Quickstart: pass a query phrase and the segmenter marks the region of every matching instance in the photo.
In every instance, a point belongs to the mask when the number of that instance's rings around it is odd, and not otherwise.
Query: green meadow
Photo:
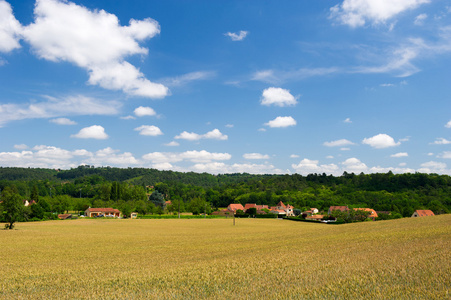
[[[450,299],[451,273],[451,214],[434,217],[410,218],[387,221],[356,223],[335,226],[270,219],[237,219],[234,227],[232,219],[163,219],[111,220],[97,219],[16,223],[16,230],[0,230],[0,299],[221,299]]]

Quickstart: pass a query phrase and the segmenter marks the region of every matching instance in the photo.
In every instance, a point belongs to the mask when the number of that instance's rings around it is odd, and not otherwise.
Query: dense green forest
[[[135,210],[141,213],[161,213],[161,209],[153,199],[171,200],[173,204],[170,211],[180,206],[181,211],[202,212],[208,206],[208,212],[232,203],[250,203],[274,205],[280,201],[291,204],[300,210],[316,207],[321,210],[327,210],[330,205],[347,205],[351,207],[368,207],[380,211],[389,211],[398,213],[407,218],[417,209],[431,209],[437,214],[448,213],[451,208],[451,177],[446,175],[416,173],[412,174],[395,174],[391,173],[363,174],[344,173],[341,177],[323,174],[297,175],[267,175],[233,174],[213,175],[205,173],[200,174],[191,172],[187,173],[141,168],[129,168],[125,169],[106,167],[80,166],[69,170],[34,169],[28,168],[0,168],[0,190],[11,189],[25,199],[40,201],[51,211],[60,212],[71,210],[82,211],[88,207],[105,206],[118,208],[126,212]]]

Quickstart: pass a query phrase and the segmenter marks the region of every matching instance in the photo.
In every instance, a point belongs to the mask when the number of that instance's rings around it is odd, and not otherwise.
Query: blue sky
[[[219,173],[247,172],[252,173],[298,174],[323,173],[341,175],[344,171],[358,173],[392,172],[396,173],[415,172],[451,174],[451,0],[252,1],[124,1],[0,0],[0,166],[36,167],[68,169],[82,164],[122,167],[146,167],[167,170]]]

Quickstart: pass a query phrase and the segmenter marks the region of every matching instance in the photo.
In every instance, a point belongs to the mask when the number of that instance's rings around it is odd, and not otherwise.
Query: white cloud
[[[369,145],[374,148],[379,149],[397,146],[400,145],[400,141],[396,143],[392,137],[386,134],[379,134],[369,138],[365,138],[361,143]]]
[[[389,0],[344,0],[342,4],[338,4],[330,9],[330,17],[343,24],[354,27],[364,26],[368,22],[375,24],[385,23],[386,21],[407,10],[415,9],[422,4],[429,3],[431,0],[399,0],[395,1]]]
[[[247,31],[239,31],[238,33],[234,33],[230,32],[225,33],[224,35],[230,37],[232,41],[241,41],[247,36],[249,32]]]
[[[299,158],[300,156],[296,154],[292,154],[291,156],[290,154],[290,158]]]
[[[330,155],[325,157],[328,159],[333,159],[335,157]]]
[[[346,139],[342,139],[338,140],[329,142],[324,142],[323,145],[329,147],[338,147],[350,145],[354,145],[354,143]]]
[[[436,141],[432,142],[434,143],[432,144],[443,145],[451,144],[451,141],[448,140],[444,138],[437,138]]]
[[[437,156],[440,158],[449,159],[451,159],[451,151],[445,151],[443,152]]]
[[[300,80],[316,76],[323,76],[332,74],[336,73],[340,71],[337,67],[331,67],[329,68],[301,68],[293,71],[269,70],[265,70],[257,71],[251,76],[250,80],[260,81],[275,84],[290,80]]]
[[[266,132],[267,130],[264,128],[259,128],[258,131],[262,132]]]
[[[0,165],[4,166],[13,167],[51,168],[59,168],[63,169],[74,168],[80,165],[86,164],[98,166],[103,166],[108,165],[122,167],[139,164],[139,161],[135,159],[131,153],[126,152],[122,153],[109,147],[104,149],[99,150],[93,153],[83,149],[79,149],[72,151],[67,150],[52,146],[38,145],[28,151],[14,152],[0,152]]]
[[[385,84],[380,84],[381,87],[394,87],[395,85],[396,84],[387,83],[383,83]]]
[[[235,126],[232,124],[226,124],[225,127],[228,128],[232,128]]]
[[[92,126],[83,128],[76,134],[70,136],[76,138],[91,139],[107,139],[108,137],[103,127],[99,125],[94,125]]]
[[[451,120],[444,126],[447,128],[451,128]]]
[[[347,118],[342,122],[347,123],[352,123],[351,119],[349,118]]]
[[[281,107],[289,106],[293,106],[297,104],[297,101],[295,97],[291,94],[289,90],[284,89],[280,88],[271,87],[266,89],[262,92],[261,104],[264,105],[268,106],[273,105]]]
[[[120,119],[127,120],[135,120],[136,118],[136,117],[129,115],[130,116],[126,116],[120,117]]]
[[[166,146],[175,147],[181,145],[179,143],[175,141],[172,141],[164,145]]]
[[[247,154],[243,154],[243,158],[251,160],[255,160],[268,159],[270,158],[269,155],[265,154],[255,153],[245,153]]]
[[[235,173],[265,174],[288,174],[291,172],[288,170],[283,170],[275,168],[272,164],[236,164],[228,165],[224,163],[216,162],[210,162],[212,163],[201,164],[197,164],[193,165],[190,169],[196,172],[206,172],[214,174]]]
[[[195,133],[191,133],[184,131],[179,135],[175,136],[175,139],[183,139],[187,140],[194,141],[202,139],[210,139],[223,140],[227,140],[228,136],[221,133],[218,129],[215,129],[202,135]]]
[[[421,167],[423,168],[418,169],[418,172],[423,173],[440,173],[444,174],[445,173],[449,173],[449,170],[445,169],[447,168],[447,164],[446,163],[431,161],[421,164]]]
[[[294,126],[297,124],[296,120],[291,117],[292,116],[283,117],[279,116],[279,117],[264,124],[264,125],[268,126],[272,128],[281,128],[285,127]]]
[[[14,16],[12,10],[11,5],[5,1],[0,0],[0,52],[9,52],[15,49],[20,48],[19,39],[20,41],[20,35],[22,28],[20,24]]]
[[[212,79],[216,76],[216,72],[212,71],[196,71],[198,72],[193,72],[185,74],[180,76],[169,78],[164,78],[160,80],[159,81],[163,84],[171,87],[172,86],[182,86],[187,84],[193,81],[206,80]]]
[[[408,157],[408,153],[406,152],[398,152],[400,153],[393,154],[389,157],[397,158],[404,157]]]
[[[0,104],[0,127],[8,122],[26,119],[44,118],[48,118],[71,115],[113,115],[118,113],[121,105],[118,101],[104,101],[79,95],[77,96],[58,98],[46,96],[47,101],[28,103],[30,104],[17,104],[13,103],[5,104]]]
[[[368,167],[362,162],[359,159],[355,158],[350,158],[341,163],[343,166],[343,170],[349,172],[357,173],[366,172],[368,171]]]
[[[163,135],[163,132],[157,127],[153,125],[143,125],[141,126],[134,129],[134,130],[139,132],[140,135],[151,136],[156,136]]]
[[[156,113],[152,108],[148,107],[146,107],[140,106],[134,110],[134,114],[138,117],[149,116],[155,116],[156,114]]]
[[[415,19],[414,22],[414,24],[419,26],[423,25],[425,20],[427,19],[428,15],[423,13],[423,14],[418,15]]]
[[[195,151],[188,151],[180,153],[172,152],[155,152],[149,153],[143,156],[143,160],[149,161],[155,164],[168,163],[172,163],[184,161],[188,161],[198,163],[206,163],[216,161],[231,160],[231,155],[227,153],[213,153],[203,150],[199,151],[193,150]]]
[[[305,158],[301,160],[299,164],[292,164],[292,168],[296,170],[294,171],[302,175],[307,175],[313,173],[321,173],[334,174],[336,175],[339,169],[337,165],[333,164],[323,165],[319,165],[319,161],[317,160],[312,160]]]
[[[350,151],[351,149],[347,147],[344,147],[340,148],[340,151]]]
[[[32,47],[33,51],[38,57],[55,62],[67,61],[87,70],[89,74],[89,83],[113,90],[121,90],[130,95],[154,98],[162,98],[169,94],[169,90],[161,84],[151,82],[134,66],[123,60],[127,56],[139,54],[144,55],[148,54],[148,49],[139,46],[138,42],[155,36],[160,33],[160,26],[156,21],[149,18],[142,21],[131,19],[128,26],[121,26],[117,17],[103,10],[96,10],[92,11],[86,8],[67,1],[51,0],[41,0],[36,2],[34,12],[35,16],[34,22],[23,28],[21,35]]]
[[[58,118],[54,119],[48,121],[59,125],[74,125],[78,124],[76,122],[71,120],[67,118]]]
[[[19,145],[14,145],[14,148],[18,150],[24,150],[30,148],[25,144],[17,144]]]

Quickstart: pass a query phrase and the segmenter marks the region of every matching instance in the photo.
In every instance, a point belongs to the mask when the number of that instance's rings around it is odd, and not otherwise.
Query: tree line
[[[22,199],[33,200],[43,208],[43,213],[28,211],[28,219],[52,217],[49,212],[58,213],[72,211],[82,211],[89,207],[113,207],[125,212],[137,211],[142,214],[181,211],[200,213],[226,207],[231,203],[253,203],[274,206],[280,201],[291,204],[302,211],[315,207],[325,211],[332,205],[346,205],[350,207],[368,207],[380,211],[390,211],[405,217],[410,217],[416,209],[431,209],[435,214],[449,213],[451,208],[451,176],[445,175],[416,173],[408,174],[379,173],[371,174],[357,174],[344,172],[342,176],[335,176],[323,174],[311,174],[304,176],[298,174],[288,175],[269,175],[231,174],[213,175],[205,173],[187,173],[140,168],[129,168],[125,169],[106,167],[82,166],[68,170],[60,170],[21,168],[0,168],[0,197],[7,191]],[[172,204],[168,206],[161,204],[169,199]]]

